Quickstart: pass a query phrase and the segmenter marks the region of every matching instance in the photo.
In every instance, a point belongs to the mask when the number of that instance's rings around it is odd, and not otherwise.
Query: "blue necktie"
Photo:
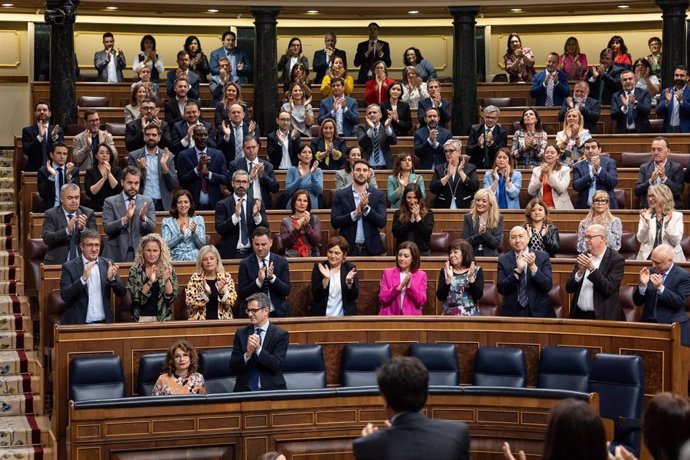
[[[256,368],[256,363],[254,363],[254,366],[250,374],[248,385],[248,387],[251,391],[255,391],[259,389],[259,382],[260,376],[259,372]],[[260,343],[261,344],[262,338],[261,334],[264,330],[261,328],[256,328],[254,333],[258,335]]]
[[[523,308],[527,307],[528,303],[527,288],[527,269],[525,269],[521,275],[519,281],[518,302]]]
[[[381,153],[379,139],[379,132],[377,128],[373,128],[374,134],[372,138],[373,150],[373,155],[374,163],[372,166],[381,166]]]

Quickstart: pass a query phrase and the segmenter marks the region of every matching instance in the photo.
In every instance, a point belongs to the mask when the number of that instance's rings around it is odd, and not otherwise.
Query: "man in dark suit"
[[[45,213],[42,230],[42,238],[47,247],[46,253],[44,257],[44,263],[48,265],[62,264],[79,256],[80,233],[86,229],[97,230],[94,212],[89,208],[80,206],[80,190],[78,184],[65,184],[61,190],[60,197],[61,205],[50,209]]]
[[[128,166],[122,172],[121,184],[123,188],[123,193],[106,198],[103,208],[103,226],[108,239],[102,254],[116,262],[133,261],[135,253],[138,248],[141,237],[156,231],[155,207],[151,199],[138,194],[140,186],[141,172],[137,167]]]
[[[315,51],[313,59],[313,70],[316,75],[314,81],[315,84],[320,84],[332,64],[334,59],[338,56],[342,58],[345,68],[347,68],[347,59],[345,51],[335,48],[337,39],[335,32],[326,32],[324,35],[324,49]]]
[[[200,83],[199,76],[194,72],[189,69],[190,61],[190,57],[188,51],[182,50],[177,53],[177,58],[178,68],[171,70],[167,73],[167,93],[170,98],[174,98],[175,96],[174,85],[176,80],[183,78],[187,79],[189,86],[188,97],[195,100],[200,100]]]
[[[439,116],[438,125],[446,129],[447,124],[451,117],[450,101],[442,98],[440,86],[440,82],[435,79],[429,79],[427,83],[427,88],[429,97],[419,101],[417,113],[418,121],[421,127],[426,126],[426,112],[431,108],[437,108]]]
[[[219,63],[220,58],[225,57],[230,61],[230,75],[231,81],[241,84],[249,83],[248,80],[252,73],[249,57],[245,51],[236,47],[237,37],[234,32],[227,30],[222,35],[222,47],[212,51],[210,57],[210,67],[212,75],[218,75],[220,70]]]
[[[611,118],[616,121],[616,132],[620,134],[631,133],[646,133],[651,131],[651,126],[649,120],[649,114],[651,110],[651,97],[648,91],[644,89],[635,87],[635,75],[633,71],[625,70],[620,75],[622,89],[613,95],[611,103]]]
[[[251,135],[258,141],[260,134],[259,129],[254,120],[248,121],[245,120],[245,114],[243,106],[239,104],[233,104],[229,109],[229,120],[223,120],[217,133],[217,143],[218,149],[222,151],[229,166],[235,160],[244,157],[243,148],[243,141],[246,136]]]
[[[418,159],[418,169],[434,169],[434,167],[445,163],[445,156],[443,150],[443,146],[448,140],[452,139],[452,135],[451,131],[439,125],[440,114],[438,108],[430,108],[426,111],[425,118],[426,125],[421,127],[414,132],[414,152]]]
[[[178,188],[179,184],[173,156],[167,148],[162,149],[157,146],[160,139],[160,129],[152,124],[145,128],[145,137],[146,147],[129,153],[128,162],[129,166],[138,167],[141,172],[140,194],[152,200],[156,211],[167,211],[171,209],[173,191]]]
[[[354,62],[354,67],[360,67],[357,80],[357,83],[363,84],[373,76],[373,67],[376,62],[381,61],[385,63],[387,68],[391,67],[390,48],[388,43],[378,39],[379,27],[377,23],[373,22],[368,25],[368,31],[369,39],[358,44]]]
[[[221,57],[218,62],[219,68],[219,75],[212,75],[211,79],[209,82],[209,88],[212,98],[212,107],[217,107],[223,100],[225,93],[226,84],[231,81],[230,76],[230,63],[227,57]]]
[[[175,96],[168,100],[165,104],[164,109],[165,120],[171,128],[178,122],[184,119],[185,104],[193,99],[188,98],[189,86],[188,82],[185,78],[180,78],[175,80],[173,88],[174,88]]]
[[[379,104],[370,104],[366,110],[366,119],[365,123],[356,125],[355,131],[360,148],[362,157],[368,161],[371,168],[376,169],[393,169],[393,159],[391,149],[391,145],[397,144],[397,138],[391,126],[391,118],[388,118],[385,123],[381,123],[382,114]]]
[[[469,208],[475,193],[480,187],[475,165],[465,162],[465,158],[461,158],[461,141],[456,139],[449,139],[443,146],[446,162],[436,166],[430,187],[430,191],[436,195],[434,208],[457,209]]]
[[[299,131],[291,127],[291,114],[287,111],[281,110],[276,118],[277,126],[276,131],[272,132],[267,135],[267,150],[268,156],[275,170],[281,169],[285,170],[292,166],[297,166],[298,162],[297,155],[301,146],[300,135]]]
[[[79,186],[79,169],[71,162],[67,162],[68,150],[67,146],[61,142],[57,142],[53,144],[50,154],[50,160],[40,167],[37,174],[37,187],[39,196],[41,200],[41,208],[44,212],[49,209],[60,205],[60,198],[62,187],[66,184],[74,184]]]
[[[651,259],[653,270],[646,267],[641,268],[638,288],[633,290],[633,301],[635,305],[643,306],[642,317],[643,322],[667,324],[680,323],[681,329],[681,343],[685,346],[690,346],[690,326],[686,312],[686,302],[690,294],[690,273],[673,263],[674,250],[669,244],[661,244],[652,251]]]
[[[529,251],[528,246],[529,238],[526,229],[520,226],[516,226],[511,229],[509,236],[510,245],[512,250],[499,256],[498,263],[498,291],[503,297],[503,302],[500,308],[500,314],[504,316],[527,317],[556,317],[553,305],[548,294],[552,287],[552,270],[548,253],[541,251]]]
[[[566,283],[566,291],[573,294],[571,305],[570,317],[576,319],[587,319],[625,321],[625,316],[619,300],[619,290],[624,271],[624,258],[615,251],[607,247],[607,230],[603,225],[595,224],[588,227],[585,231],[585,243],[587,252],[578,255],[576,265]]]
[[[259,149],[259,142],[253,136],[249,135],[244,138],[243,145],[243,150],[244,156],[234,161],[229,165],[228,174],[231,175],[238,170],[243,170],[249,172],[249,186],[247,190],[248,197],[259,199],[263,202],[266,209],[273,209],[272,194],[279,192],[279,185],[275,177],[272,164],[262,159],[257,158]]]
[[[388,419],[387,428],[379,428],[370,423],[362,430],[362,436],[353,441],[353,451],[356,460],[416,460],[424,458],[437,459],[470,460],[470,435],[467,426],[461,422],[432,419],[428,419],[421,411],[426,403],[428,394],[429,374],[422,362],[416,358],[400,356],[390,359],[377,369],[377,381],[379,389],[385,401],[385,408]]]
[[[586,161],[582,161],[578,162],[573,165],[573,189],[579,193],[575,204],[575,209],[590,209],[593,197],[597,190],[601,190],[606,191],[609,196],[609,205],[610,209],[617,209],[618,205],[614,190],[617,184],[618,180],[616,165],[614,160],[608,157],[602,157],[600,145],[596,139],[590,138],[584,143],[584,150]]]
[[[530,95],[535,101],[535,106],[562,106],[564,99],[569,95],[568,77],[566,73],[558,68],[559,55],[552,52],[547,56],[545,70],[534,75],[530,91]]]
[[[601,111],[601,103],[597,100],[589,97],[589,84],[585,81],[578,81],[575,85],[573,91],[573,96],[566,98],[558,114],[558,120],[563,123],[567,111],[574,108],[578,110],[582,113],[584,120],[584,127],[589,130],[591,134],[597,133],[597,123],[600,117]]]
[[[66,309],[63,314],[61,324],[82,324],[109,323],[113,322],[112,308],[110,304],[111,292],[120,298],[126,294],[126,289],[118,274],[118,267],[110,260],[103,257],[98,258],[101,242],[100,237],[97,231],[87,229],[82,232],[81,246],[81,256],[69,261],[63,265],[60,283],[61,298],[66,304]]]
[[[588,82],[591,96],[603,105],[610,105],[613,94],[621,89],[619,77],[624,68],[613,63],[613,52],[610,48],[606,48],[601,51],[600,56],[599,64],[590,67],[586,76],[586,81]]]
[[[122,82],[124,78],[122,70],[126,68],[126,59],[122,49],[114,47],[115,40],[112,32],[107,32],[103,34],[103,41],[104,49],[96,52],[94,55],[94,65],[98,73],[97,81],[102,82],[115,83]]]
[[[271,231],[265,226],[260,226],[253,231],[251,240],[253,253],[241,260],[239,268],[239,298],[248,299],[251,295],[263,292],[270,298],[270,317],[289,317],[289,308],[287,297],[290,291],[290,282],[288,261],[283,257],[271,252],[273,237]],[[246,302],[244,302],[240,311],[240,316],[244,316],[245,312]]]
[[[246,313],[249,317],[251,324],[237,329],[234,338],[233,348],[230,360],[230,372],[237,375],[234,392],[286,389],[286,383],[282,373],[282,366],[286,357],[289,341],[289,336],[288,332],[268,322],[270,302],[266,293],[256,293],[247,299]]]
[[[500,109],[492,104],[484,108],[483,115],[483,124],[475,125],[471,127],[469,134],[467,146],[467,154],[470,155],[470,161],[478,169],[493,169],[494,165],[494,160],[499,149],[507,147],[507,131],[498,124]]]
[[[335,120],[338,133],[339,136],[351,137],[355,136],[355,127],[359,122],[358,101],[344,94],[344,80],[339,77],[331,79],[330,85],[333,95],[322,99],[320,103],[318,122],[320,125],[326,118],[331,118]]]
[[[262,202],[245,196],[249,185],[249,174],[244,170],[237,170],[232,175],[232,187],[234,191],[233,195],[218,202],[215,208],[215,228],[221,239],[218,245],[219,251],[223,259],[243,258],[251,254],[250,236],[258,226],[269,227]]]
[[[331,210],[331,224],[349,243],[349,255],[356,256],[377,256],[383,253],[385,249],[381,240],[379,230],[386,226],[386,208],[385,195],[381,191],[367,186],[370,176],[370,167],[366,161],[360,159],[355,162],[352,168],[353,183],[351,187],[346,187],[335,192]]]
[[[169,125],[164,121],[156,117],[159,111],[154,100],[147,98],[142,101],[140,105],[140,110],[141,118],[133,120],[126,124],[125,137],[125,144],[126,148],[129,152],[143,148],[145,145],[144,134],[144,130],[148,125],[152,123],[158,126],[161,132],[161,138],[159,142],[159,147],[172,149],[172,142]]]
[[[662,90],[660,99],[656,109],[656,114],[664,117],[664,132],[669,133],[686,133],[690,132],[690,88],[687,84],[688,80],[688,68],[682,64],[676,66],[674,72],[674,86]]]
[[[59,126],[50,124],[51,111],[49,102],[44,100],[38,100],[34,107],[34,114],[35,124],[22,128],[22,151],[26,158],[25,171],[32,172],[38,171],[41,166],[45,165],[49,158],[49,152],[52,152],[54,142],[64,142],[64,132]]]
[[[222,198],[221,185],[229,184],[226,162],[222,152],[207,146],[209,135],[206,129],[202,124],[194,127],[193,134],[194,146],[180,153],[178,161],[178,175],[180,186],[191,193],[197,210],[214,210],[217,204]]]
[[[648,207],[647,194],[649,186],[660,183],[666,185],[671,189],[674,199],[676,209],[680,209],[682,205],[681,200],[684,184],[683,179],[683,166],[676,162],[671,161],[668,157],[670,150],[670,146],[667,138],[659,136],[655,138],[652,143],[651,149],[652,153],[652,161],[645,163],[641,166],[638,178],[634,188],[634,194],[641,198],[640,209]]]
[[[205,127],[208,133],[212,133],[212,125],[207,121],[200,119],[201,112],[198,102],[190,100],[185,104],[184,111],[184,120],[179,121],[173,126],[172,135],[172,151],[176,156],[182,151],[194,147],[193,130],[195,126],[202,125]],[[208,145],[215,148],[216,145],[212,135],[208,141]]]

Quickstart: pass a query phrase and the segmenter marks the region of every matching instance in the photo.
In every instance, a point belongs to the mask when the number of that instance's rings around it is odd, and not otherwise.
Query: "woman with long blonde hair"
[[[500,215],[498,205],[494,193],[487,189],[480,189],[475,194],[469,211],[464,217],[462,239],[468,241],[472,246],[476,256],[497,256],[503,234],[504,223],[503,216]]]
[[[573,108],[566,112],[562,130],[557,133],[556,138],[556,144],[560,153],[560,159],[562,163],[569,166],[579,161],[584,158],[584,145],[586,141],[592,137],[588,129],[584,129],[584,118],[581,112],[577,109]]]
[[[224,269],[219,251],[212,245],[207,245],[200,248],[196,263],[196,271],[192,275],[186,287],[185,292],[188,320],[219,319],[233,319],[232,308],[237,298],[236,292],[231,274]]]
[[[648,260],[651,256],[653,249],[661,244],[668,244],[674,248],[674,262],[682,262],[686,261],[680,242],[683,236],[683,216],[681,212],[675,210],[673,194],[670,188],[664,184],[655,184],[648,187],[648,200],[649,208],[640,210],[640,219],[637,234],[637,239],[641,244],[636,260]]]

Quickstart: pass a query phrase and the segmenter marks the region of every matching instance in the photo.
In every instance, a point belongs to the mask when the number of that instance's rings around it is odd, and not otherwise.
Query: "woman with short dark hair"
[[[479,316],[478,300],[483,296],[484,277],[482,268],[475,265],[473,249],[470,243],[462,239],[452,241],[449,251],[449,257],[444,266],[440,271],[436,297],[443,302],[443,315],[468,316]]]
[[[416,244],[406,240],[398,246],[396,261],[396,267],[385,269],[383,273],[379,294],[380,308],[379,315],[421,315],[426,302],[427,276],[425,272],[419,268],[421,263],[421,258],[419,250]]]
[[[392,224],[392,233],[396,240],[396,246],[405,241],[411,241],[415,242],[419,249],[421,255],[430,255],[430,245],[434,224],[434,215],[432,210],[426,207],[420,187],[417,183],[411,183],[406,185],[402,194],[403,196],[399,209],[395,211]]]
[[[115,152],[109,144],[101,143],[93,156],[93,166],[86,171],[84,187],[86,195],[90,200],[90,208],[97,212],[102,212],[105,199],[118,194],[122,191],[120,180],[121,169],[117,166]]]
[[[359,293],[359,285],[356,266],[346,261],[349,245],[346,239],[341,236],[335,236],[329,240],[326,251],[326,261],[322,263],[316,262],[313,267],[311,281],[311,288],[313,300],[310,311],[310,316],[335,316],[333,317],[356,315],[357,311],[356,301]]]
[[[290,203],[292,214],[282,220],[280,232],[281,243],[285,251],[285,255],[289,257],[314,257],[320,255],[321,228],[321,224],[318,216],[311,214],[311,198],[306,190],[300,189],[293,194]]]

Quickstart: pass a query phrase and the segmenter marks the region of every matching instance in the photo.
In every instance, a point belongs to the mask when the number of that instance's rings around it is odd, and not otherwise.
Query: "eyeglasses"
[[[255,308],[251,309],[249,308],[245,309],[247,315],[254,314],[267,307],[263,307],[261,308]]]
[[[603,235],[585,235],[584,239],[588,241],[589,241],[597,237],[602,237],[603,239]]]
[[[81,245],[87,248],[98,248],[100,247],[100,243],[81,243]]]
[[[607,203],[610,201],[607,199],[595,199],[594,198],[593,203]]]

